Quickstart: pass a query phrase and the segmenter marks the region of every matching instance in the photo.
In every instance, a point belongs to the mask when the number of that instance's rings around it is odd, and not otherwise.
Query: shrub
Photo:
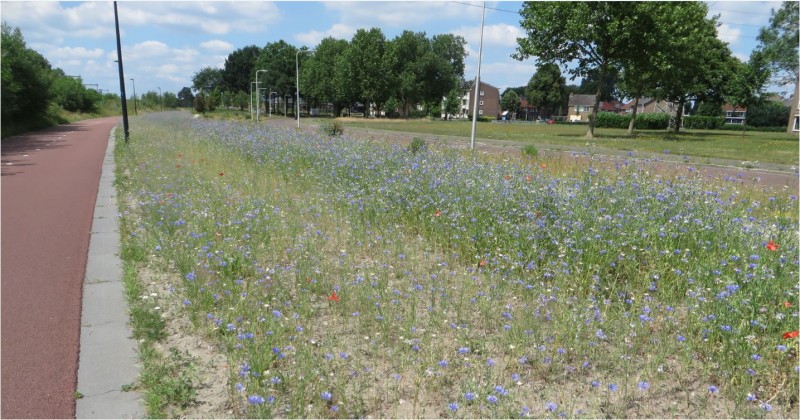
[[[670,118],[668,114],[662,113],[644,113],[642,114],[637,114],[635,128],[638,129],[668,129],[669,120]]]
[[[420,151],[425,150],[427,149],[427,145],[425,141],[421,138],[417,137],[414,137],[408,147],[407,150],[414,154]]]
[[[624,129],[628,128],[630,117],[626,115],[622,115],[614,113],[604,112],[599,112],[597,118],[597,122],[595,126],[597,128],[615,128]]]
[[[325,134],[332,137],[341,135],[344,133],[344,129],[341,123],[336,121],[325,123],[320,126],[320,131]]]
[[[724,125],[724,117],[693,116],[687,116],[683,118],[683,127],[689,129],[718,129]]]
[[[535,145],[531,144],[530,144],[523,146],[522,151],[521,151],[524,156],[528,156],[529,157],[534,158],[538,156],[538,150]]]

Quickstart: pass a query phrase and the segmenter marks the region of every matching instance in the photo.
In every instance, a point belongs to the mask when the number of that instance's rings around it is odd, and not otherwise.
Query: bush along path
[[[143,119],[135,146],[118,154],[126,245],[141,252],[143,267],[165,279],[163,299],[187,325],[185,331],[211,343],[225,357],[229,414],[242,417],[551,417],[763,417],[798,416],[797,251],[798,207],[796,195],[744,191],[734,182],[709,183],[700,178],[652,176],[647,163],[619,163],[615,168],[558,168],[558,162],[473,158],[452,150],[422,149],[415,151],[338,136],[264,128],[250,124],[156,115]]]

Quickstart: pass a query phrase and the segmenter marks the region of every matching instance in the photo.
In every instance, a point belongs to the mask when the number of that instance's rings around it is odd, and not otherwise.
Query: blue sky
[[[280,1],[276,2],[233,1],[200,2],[188,1],[118,1],[118,7],[127,95],[132,95],[132,77],[139,96],[147,91],[168,91],[176,93],[184,86],[191,86],[191,76],[205,66],[222,67],[228,54],[247,45],[260,46],[283,39],[292,45],[313,47],[326,36],[350,40],[356,29],[378,27],[389,40],[405,30],[424,31],[430,36],[441,33],[461,34],[467,41],[466,78],[474,78],[477,64],[482,2],[458,1],[363,1],[343,2]],[[101,89],[119,92],[112,2],[16,2],[2,0],[0,4],[0,16],[4,22],[21,29],[28,45],[70,75],[80,75],[86,84],[97,84]],[[537,67],[534,58],[520,62],[509,57],[515,50],[517,37],[523,36],[518,15],[522,2],[496,1],[486,3],[483,55],[481,69],[481,79],[502,89],[526,84]],[[778,8],[781,2],[709,1],[710,14],[721,14],[718,36],[729,44],[735,55],[745,60],[756,45],[759,28],[768,24],[771,8]],[[772,87],[772,91],[783,92],[790,88]]]

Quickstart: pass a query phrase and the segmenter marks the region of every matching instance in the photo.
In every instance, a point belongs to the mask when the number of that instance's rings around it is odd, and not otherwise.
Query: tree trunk
[[[627,134],[629,135],[633,135],[634,131],[638,106],[640,98],[637,96],[634,101],[634,103],[630,121]]]
[[[589,123],[589,127],[586,136],[587,139],[593,139],[594,135],[594,130],[598,115],[599,111],[600,102],[603,91],[603,87],[605,83],[607,64],[608,63],[604,62],[601,64],[599,77],[597,91],[592,112]]]
[[[673,131],[674,133],[678,133],[681,125],[683,112],[683,108],[685,103],[685,98],[681,97],[678,103],[678,106],[676,112],[675,122],[675,126],[673,127]]]

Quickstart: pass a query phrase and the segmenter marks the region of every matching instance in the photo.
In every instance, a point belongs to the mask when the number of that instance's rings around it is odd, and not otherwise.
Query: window
[[[484,105],[484,102],[483,101],[479,101],[479,105],[482,106]]]
[[[478,114],[481,115],[483,115],[483,110],[481,110],[483,109],[479,110]]]
[[[795,116],[794,120],[793,131],[798,132],[796,131],[800,131],[800,116]]]
[[[484,92],[482,89],[480,92],[480,96],[484,96]]]
[[[583,106],[581,111],[584,112],[588,112],[590,111],[590,107],[588,106]]]

